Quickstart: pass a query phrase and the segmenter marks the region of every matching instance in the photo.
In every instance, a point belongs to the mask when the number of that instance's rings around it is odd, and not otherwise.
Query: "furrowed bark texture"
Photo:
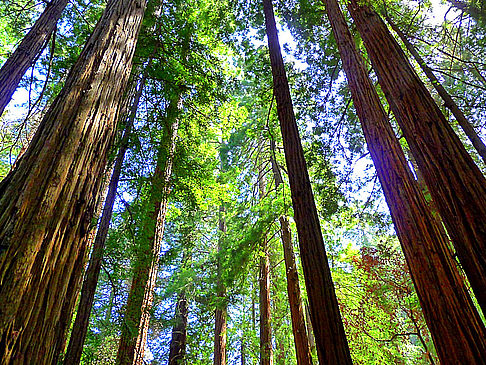
[[[69,0],[53,0],[47,4],[46,7],[41,15],[30,30],[25,36],[13,54],[9,57],[0,70],[0,116],[2,115],[7,105],[10,101],[20,82],[25,73],[33,64],[43,50],[56,26],[57,22]]]
[[[89,324],[89,319],[93,304],[96,288],[103,259],[105,245],[112,216],[115,199],[124,159],[129,144],[129,140],[145,81],[144,75],[140,82],[134,98],[120,143],[120,145],[113,169],[103,210],[95,240],[93,244],[92,252],[81,291],[78,309],[72,331],[69,344],[64,359],[64,364],[69,365],[79,364]]]
[[[185,363],[187,336],[188,308],[188,304],[186,296],[184,292],[181,292],[178,297],[175,313],[175,323],[172,330],[172,336],[171,338],[168,365],[181,365]]]
[[[287,290],[291,315],[292,325],[297,361],[297,365],[312,365],[312,356],[306,327],[301,295],[298,273],[293,250],[290,223],[287,216],[283,215],[279,218],[281,230],[281,238],[283,246],[285,264],[286,268]],[[270,142],[270,148],[272,153],[270,160],[274,177],[277,192],[282,181],[280,169],[274,157],[275,149],[275,143],[272,139]]]
[[[426,321],[432,335],[439,357],[444,364],[483,364],[486,348],[486,331],[483,323],[471,300],[451,253],[447,242],[441,234],[437,221],[432,215],[422,194],[409,169],[403,152],[386,115],[345,22],[344,17],[336,0],[325,0],[326,9],[339,49],[357,113],[362,125],[367,144],[382,186],[401,245],[404,252]]]
[[[259,286],[260,338],[260,365],[273,365],[273,360],[272,338],[271,323],[271,313],[270,290],[270,275],[269,277],[270,263],[268,249],[268,241],[265,233],[260,244],[260,248],[263,252],[263,256],[260,256],[259,269]],[[260,163],[258,177],[259,187],[259,197],[261,201],[265,196],[265,185],[264,172]]]
[[[483,313],[486,312],[486,180],[465,149],[462,143],[456,135],[424,85],[414,71],[404,53],[376,12],[362,2],[351,0],[348,7],[365,45],[381,86],[400,127],[409,145],[412,153],[422,173],[453,243],[459,258]]]
[[[486,146],[467,119],[465,115],[439,81],[431,69],[419,54],[415,48],[405,35],[391,19],[387,17],[386,20],[401,39],[407,49],[414,58],[430,81],[434,88],[443,100],[446,107],[451,111],[459,125],[475,148],[485,164],[486,164]]]
[[[311,317],[313,325],[319,360],[321,364],[351,364],[351,358],[327,259],[318,216],[312,191],[293,107],[284,64],[280,48],[272,4],[271,0],[263,0],[264,10],[272,70],[275,96],[277,104],[277,110],[282,134],[291,191],[295,219],[298,235],[303,269],[310,306]]]
[[[218,282],[217,284],[218,296],[221,302],[218,305],[215,310],[215,320],[214,343],[214,348],[213,365],[226,365],[227,357],[226,351],[227,335],[227,314],[226,293],[226,289],[221,279],[221,273],[222,269],[218,258]],[[227,230],[225,218],[225,207],[221,204],[219,214],[220,214],[219,221],[219,229],[221,236],[218,242],[218,252],[221,252],[222,247],[221,246],[223,238]]]
[[[29,147],[14,169],[0,184],[0,345],[1,363],[36,364],[50,364],[59,347],[55,340],[62,338],[70,319],[76,296],[75,290],[80,280],[91,222],[103,181],[108,152],[112,143],[119,104],[130,73],[132,59],[145,6],[144,0],[113,0],[108,3],[106,9],[77,61],[68,76],[64,87],[45,115]]]
[[[171,189],[170,182],[175,151],[179,121],[178,116],[180,112],[181,92],[170,101],[166,116],[167,134],[162,142],[158,152],[156,165],[152,180],[149,205],[150,209],[148,213],[138,240],[139,247],[133,271],[133,278],[124,318],[116,363],[126,365],[132,364],[136,365],[143,364],[145,348],[150,319],[150,314],[157,275],[159,258],[165,224],[165,217],[167,210],[168,197]]]

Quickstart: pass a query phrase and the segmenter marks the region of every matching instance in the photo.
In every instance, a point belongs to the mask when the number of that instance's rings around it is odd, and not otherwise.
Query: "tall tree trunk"
[[[277,105],[277,110],[282,134],[291,191],[295,219],[298,235],[304,274],[310,305],[311,315],[317,347],[318,356],[321,363],[326,364],[351,364],[351,358],[327,259],[318,216],[312,191],[293,107],[287,78],[279,43],[277,30],[271,0],[263,0],[264,10],[275,94]]]
[[[283,215],[279,218],[281,230],[281,238],[283,246],[285,264],[286,268],[287,290],[291,315],[292,326],[297,360],[297,365],[312,365],[312,356],[308,337],[306,327],[301,295],[298,273],[293,250],[290,223],[288,217]],[[275,142],[270,139],[270,147],[271,153],[270,160],[275,183],[275,187],[277,191],[282,183],[282,179],[280,169],[275,159]]]
[[[168,365],[181,365],[185,364],[187,336],[188,308],[188,303],[185,292],[183,290],[178,296],[176,308],[175,313],[175,322],[172,330],[172,334],[170,346]]]
[[[269,277],[270,263],[268,249],[268,241],[265,233],[260,244],[261,253],[259,265],[259,285],[260,339],[260,365],[272,365],[273,363],[272,336],[271,325],[271,313],[270,290],[270,275]],[[261,201],[265,196],[265,184],[264,173],[261,163],[259,166],[258,178],[259,186],[259,197]]]
[[[108,154],[115,133],[118,107],[130,73],[132,59],[145,6],[145,0],[111,0],[76,63],[66,79],[65,85],[45,115],[29,147],[16,166],[0,184],[0,363],[39,364],[50,363],[57,348],[56,342],[69,324],[85,259],[86,243],[97,199],[101,189]]]
[[[143,363],[144,354],[150,319],[150,314],[157,275],[159,258],[165,224],[165,217],[167,210],[168,198],[171,188],[170,182],[175,151],[179,121],[180,106],[182,93],[180,89],[177,95],[169,103],[164,123],[168,128],[158,151],[155,170],[152,177],[148,211],[144,226],[141,230],[138,239],[138,249],[133,268],[133,278],[127,302],[117,356],[116,363],[126,365],[138,365]]]
[[[242,335],[240,347],[240,353],[241,365],[246,365],[246,359],[245,346],[244,335]]]
[[[34,63],[47,43],[56,26],[57,22],[69,0],[53,0],[48,2],[43,12],[30,30],[25,36],[13,54],[9,57],[0,70],[0,116],[2,115],[6,107],[17,88],[20,81],[26,72]]]
[[[218,276],[217,288],[218,302],[215,311],[215,320],[214,343],[214,350],[213,365],[226,365],[227,356],[226,351],[227,333],[227,312],[226,293],[226,289],[222,280],[222,269],[219,257],[217,266]],[[219,234],[221,235],[218,241],[218,254],[221,254],[222,250],[222,243],[227,230],[225,218],[225,207],[221,204],[219,211]]]
[[[339,49],[357,113],[362,125],[367,144],[377,172],[419,298],[427,324],[431,332],[439,356],[444,363],[457,364],[461,363],[474,364],[483,363],[486,346],[486,330],[479,315],[474,306],[456,266],[447,242],[441,234],[437,222],[428,208],[425,199],[413,177],[399,143],[389,122],[376,91],[370,79],[336,0],[325,0],[326,9]]]
[[[309,305],[305,303],[305,309],[306,327],[307,331],[309,340],[310,350],[311,348],[311,353],[315,353],[316,349],[315,339],[314,337],[311,319],[310,318],[310,312]]]
[[[428,186],[456,250],[458,256],[481,308],[486,314],[486,180],[450,126],[428,91],[409,63],[404,53],[376,12],[364,3],[352,0],[348,7],[362,37],[380,84]]]
[[[388,16],[386,19],[390,26],[398,35],[410,53],[414,58],[430,81],[434,88],[443,100],[446,107],[451,111],[459,125],[462,129],[475,148],[485,164],[486,164],[486,146],[467,119],[465,115],[442,85],[435,75],[430,67],[426,63],[405,35],[391,19]]]
[[[79,304],[68,347],[64,360],[64,364],[69,365],[79,364],[89,324],[89,319],[93,304],[96,289],[103,259],[105,245],[112,216],[115,199],[124,159],[129,143],[130,136],[145,82],[145,73],[139,83],[138,89],[134,98],[120,143],[119,150],[115,162],[105,202],[96,237],[93,246],[92,252],[81,291]]]

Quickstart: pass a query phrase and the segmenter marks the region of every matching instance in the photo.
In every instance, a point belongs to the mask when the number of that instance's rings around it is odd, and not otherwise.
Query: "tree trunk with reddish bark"
[[[32,66],[46,45],[57,24],[57,22],[69,0],[54,0],[47,3],[46,7],[43,12],[23,39],[17,48],[4,64],[0,70],[0,116],[2,115],[7,105],[10,101],[20,82],[26,71]]]
[[[269,277],[270,263],[268,249],[268,241],[265,233],[260,244],[261,255],[259,265],[259,301],[260,323],[260,365],[273,365],[273,360],[272,338],[271,323],[271,313],[270,290],[270,275]],[[259,190],[259,197],[261,201],[265,196],[265,184],[264,173],[260,164],[258,176]]]
[[[221,279],[222,274],[222,270],[219,257],[217,270],[218,274],[217,291],[218,299],[215,311],[214,347],[213,364],[216,365],[226,365],[227,357],[226,351],[227,333],[227,314],[226,293],[226,289]],[[223,238],[227,230],[225,218],[225,208],[221,204],[219,212],[220,215],[219,220],[219,234],[221,235],[218,241],[218,253],[221,253]]]
[[[175,322],[172,331],[172,335],[170,345],[168,365],[181,365],[185,364],[187,337],[188,309],[188,303],[184,290],[178,296],[175,313]]]
[[[145,8],[145,0],[113,0],[108,2],[106,9],[76,63],[70,72],[63,88],[46,113],[30,145],[15,167],[0,184],[0,363],[25,364],[50,364],[60,346],[56,342],[62,341],[71,317],[84,264],[87,239],[92,228],[91,222],[102,185],[107,158],[116,129],[117,112],[129,75],[139,29]]]
[[[482,311],[486,312],[486,180],[432,98],[429,92],[411,66],[406,56],[377,13],[364,2],[353,0],[347,6],[361,35],[383,91],[397,120],[434,200]]]
[[[422,308],[426,322],[430,330],[439,357],[444,363],[457,364],[461,363],[474,364],[482,364],[486,353],[486,329],[470,297],[455,263],[447,242],[441,234],[437,220],[433,217],[421,192],[409,168],[403,152],[385,113],[377,93],[370,79],[336,0],[325,0],[326,9],[341,56],[356,110],[392,217]]]
[[[150,194],[147,215],[144,220],[144,224],[137,238],[137,249],[135,261],[133,268],[133,277],[123,321],[122,330],[117,356],[116,363],[126,365],[138,365],[143,363],[146,342],[150,319],[150,314],[157,275],[159,258],[165,224],[165,217],[167,210],[168,198],[171,188],[170,182],[175,151],[179,121],[180,106],[182,92],[179,90],[177,95],[170,101],[166,112],[165,123],[167,129],[158,151],[155,170],[152,177]]]
[[[285,264],[286,268],[287,290],[291,315],[293,334],[297,360],[297,365],[312,365],[312,356],[305,322],[305,318],[303,308],[297,267],[293,250],[290,223],[288,217],[283,214],[279,219],[281,230],[281,238],[283,246]],[[274,157],[275,149],[275,142],[271,139],[270,144],[271,155],[270,160],[275,183],[275,187],[277,191],[282,183],[282,179],[280,169]]]
[[[279,43],[277,30],[271,0],[263,1],[273,78],[274,92],[277,104],[277,111],[282,134],[290,185],[295,219],[298,235],[303,269],[310,306],[311,315],[316,341],[319,360],[323,364],[336,364],[343,365],[352,363],[345,333],[340,313],[323,240],[318,216],[312,191],[293,107],[287,78]]]
[[[419,54],[415,48],[405,35],[391,19],[387,17],[386,20],[401,39],[407,49],[414,58],[430,81],[432,85],[444,102],[444,104],[453,114],[457,122],[480,156],[486,165],[486,146],[474,129],[474,128],[468,120],[462,111],[442,85],[435,75],[431,68],[427,64]]]
[[[93,304],[96,289],[103,259],[105,245],[112,216],[115,199],[124,159],[129,143],[130,136],[145,82],[145,75],[143,75],[139,83],[138,89],[134,98],[120,143],[119,150],[115,162],[103,210],[88,266],[82,286],[78,308],[69,343],[64,359],[64,364],[69,365],[79,364],[89,324],[89,319]]]

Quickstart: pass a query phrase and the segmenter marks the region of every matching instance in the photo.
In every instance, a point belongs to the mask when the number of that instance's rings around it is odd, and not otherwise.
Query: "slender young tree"
[[[213,363],[215,365],[226,365],[227,355],[226,351],[227,337],[227,313],[226,292],[226,288],[222,279],[222,268],[219,256],[218,258],[217,267],[217,273],[218,277],[217,282],[217,292],[218,300],[215,312],[214,348]],[[218,240],[218,255],[220,255],[222,251],[222,243],[227,230],[225,215],[225,208],[222,204],[219,209],[219,219],[218,228],[220,236]]]
[[[132,364],[136,365],[143,364],[146,342],[150,319],[150,314],[158,269],[159,258],[165,225],[165,218],[167,210],[168,198],[171,188],[170,183],[178,130],[180,109],[182,100],[182,88],[178,89],[172,97],[167,108],[164,124],[166,125],[167,129],[158,151],[155,170],[152,177],[149,201],[149,209],[138,239],[139,248],[133,266],[133,278],[125,312],[116,363],[126,365]]]
[[[432,85],[444,102],[444,105],[451,111],[459,125],[475,148],[485,164],[486,164],[486,146],[474,129],[474,128],[456,103],[437,78],[434,73],[412,44],[407,37],[389,17],[385,17],[391,27],[400,38],[407,49],[419,65],[424,73],[430,81]]]
[[[350,0],[348,7],[363,40],[379,82],[423,176],[442,219],[483,313],[486,313],[486,224],[486,180],[434,101],[429,92],[413,69],[403,51],[395,40],[378,14],[365,1]]]
[[[50,364],[59,348],[55,341],[62,341],[72,313],[86,253],[86,240],[91,230],[91,222],[102,183],[108,153],[115,133],[118,107],[128,79],[139,30],[145,7],[145,0],[111,0],[76,63],[70,72],[63,88],[46,113],[29,147],[16,166],[0,184],[0,363],[37,364]]]
[[[0,114],[1,116],[16,90],[21,79],[25,73],[34,63],[46,45],[57,24],[57,22],[69,0],[53,0],[46,3],[46,7],[41,15],[30,30],[25,36],[13,54],[9,57],[0,70]]]
[[[260,246],[261,253],[259,265],[259,301],[260,323],[260,365],[273,365],[273,360],[272,338],[271,323],[271,313],[270,290],[270,261],[269,257],[267,236],[264,234],[261,241]],[[260,200],[265,199],[265,181],[264,172],[261,162],[258,167],[258,176],[259,196]]]
[[[354,103],[384,194],[414,282],[427,324],[431,332],[440,359],[445,363],[458,363],[479,364],[483,362],[486,346],[486,329],[470,297],[450,251],[447,241],[440,232],[437,220],[433,217],[421,192],[408,166],[403,152],[385,113],[377,93],[370,79],[336,0],[325,0],[326,9],[341,56]]]
[[[92,252],[81,290],[79,304],[68,347],[64,359],[64,364],[69,365],[79,364],[89,324],[89,319],[93,304],[94,297],[103,259],[105,245],[111,220],[119,181],[126,152],[128,148],[131,131],[135,120],[138,107],[145,82],[145,72],[141,78],[126,121],[118,152],[113,169],[104,206],[97,233],[93,245]]]
[[[297,267],[293,250],[290,223],[287,215],[282,215],[279,219],[281,231],[281,238],[283,246],[285,264],[286,268],[287,290],[291,315],[292,327],[298,365],[312,365],[312,356],[306,326],[298,274]],[[281,184],[283,183],[280,169],[275,159],[275,152],[276,148],[274,140],[270,140],[270,161],[275,183],[275,189],[278,191]]]
[[[311,317],[315,335],[319,361],[324,364],[335,364],[343,365],[352,363],[345,333],[340,313],[323,240],[319,221],[300,138],[291,98],[290,91],[280,47],[273,9],[271,0],[263,0],[267,36],[272,69],[274,92],[277,104],[277,111],[281,129],[288,172],[295,219],[298,235],[303,269],[310,306]]]

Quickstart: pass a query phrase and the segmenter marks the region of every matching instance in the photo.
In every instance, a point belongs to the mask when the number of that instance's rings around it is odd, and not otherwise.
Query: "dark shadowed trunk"
[[[266,234],[264,234],[260,243],[260,247],[261,253],[259,265],[259,301],[260,323],[260,365],[273,365],[272,337],[271,324],[271,313],[270,290],[270,275],[269,277],[270,263],[268,249],[268,243]],[[265,183],[264,172],[261,163],[259,166],[258,180],[259,186],[259,197],[261,201],[265,196]]]
[[[84,263],[87,239],[92,228],[91,222],[102,185],[107,158],[116,129],[117,112],[129,75],[139,29],[145,8],[145,0],[113,0],[108,2],[106,9],[76,63],[70,72],[63,88],[46,113],[30,145],[15,167],[0,184],[0,363],[37,364],[50,364],[59,346],[56,341],[63,340],[74,305]]]
[[[142,76],[134,98],[120,143],[119,150],[115,162],[103,210],[95,240],[94,240],[92,252],[81,291],[79,304],[69,343],[64,360],[64,364],[69,365],[75,365],[80,361],[89,323],[89,319],[93,304],[97,284],[103,259],[105,245],[112,216],[115,199],[124,159],[129,143],[130,136],[145,82],[145,76]]]
[[[426,322],[429,328],[439,356],[445,364],[482,364],[486,350],[486,330],[479,315],[474,306],[455,263],[447,242],[441,234],[437,220],[433,217],[421,192],[409,168],[404,154],[385,113],[377,93],[370,79],[336,0],[325,0],[326,9],[339,49],[357,113],[393,220],[423,311]]]
[[[188,302],[184,290],[178,295],[175,313],[175,322],[172,331],[172,335],[170,345],[168,365],[181,365],[185,364],[186,347],[187,339],[188,306]]]
[[[486,146],[474,129],[462,111],[442,85],[435,75],[430,67],[426,63],[405,35],[391,19],[387,17],[387,21],[395,32],[396,32],[410,53],[414,58],[430,81],[434,88],[443,100],[446,107],[451,111],[459,125],[475,148],[485,164],[486,164]]]
[[[287,78],[279,43],[276,25],[271,0],[263,0],[274,87],[274,94],[276,99],[278,116],[282,134],[288,172],[295,219],[298,235],[303,269],[310,306],[311,317],[313,325],[319,359],[322,364],[333,364],[340,365],[351,364],[351,358],[327,259],[318,216],[312,191],[293,107]]]
[[[34,63],[46,45],[51,35],[56,27],[57,22],[69,0],[53,0],[47,3],[43,12],[30,30],[25,36],[13,54],[9,57],[0,70],[0,116],[2,115],[6,107],[17,88],[20,81],[26,72]]]
[[[218,257],[218,265],[217,269],[218,273],[217,291],[218,299],[215,311],[215,320],[214,343],[214,350],[213,365],[226,365],[226,360],[227,324],[227,313],[226,290],[222,278],[222,268]],[[225,218],[225,209],[223,205],[221,205],[219,211],[219,231],[220,237],[218,241],[218,254],[220,254],[222,249],[222,243],[227,230]]]
[[[429,92],[411,66],[406,56],[379,16],[363,2],[352,0],[348,7],[366,47],[380,84],[417,163],[454,245],[455,249],[481,308],[486,314],[486,180],[474,162],[432,98]]]
[[[182,94],[180,90],[168,104],[164,124],[167,129],[158,151],[155,170],[152,177],[147,215],[137,240],[138,247],[133,268],[133,278],[125,312],[116,363],[126,365],[138,365],[143,363],[146,342],[150,319],[150,313],[153,301],[153,295],[158,269],[158,265],[165,224],[165,217],[167,210],[168,198],[171,188],[170,182],[177,137],[181,99]]]
[[[285,264],[286,268],[287,290],[291,315],[292,327],[296,351],[297,365],[312,365],[312,356],[306,327],[301,295],[298,273],[293,250],[290,223],[287,216],[283,215],[279,218],[281,231],[281,238],[283,246]],[[271,155],[270,160],[275,183],[275,187],[277,191],[282,183],[282,179],[280,169],[274,157],[275,151],[275,142],[271,139],[270,144]]]

